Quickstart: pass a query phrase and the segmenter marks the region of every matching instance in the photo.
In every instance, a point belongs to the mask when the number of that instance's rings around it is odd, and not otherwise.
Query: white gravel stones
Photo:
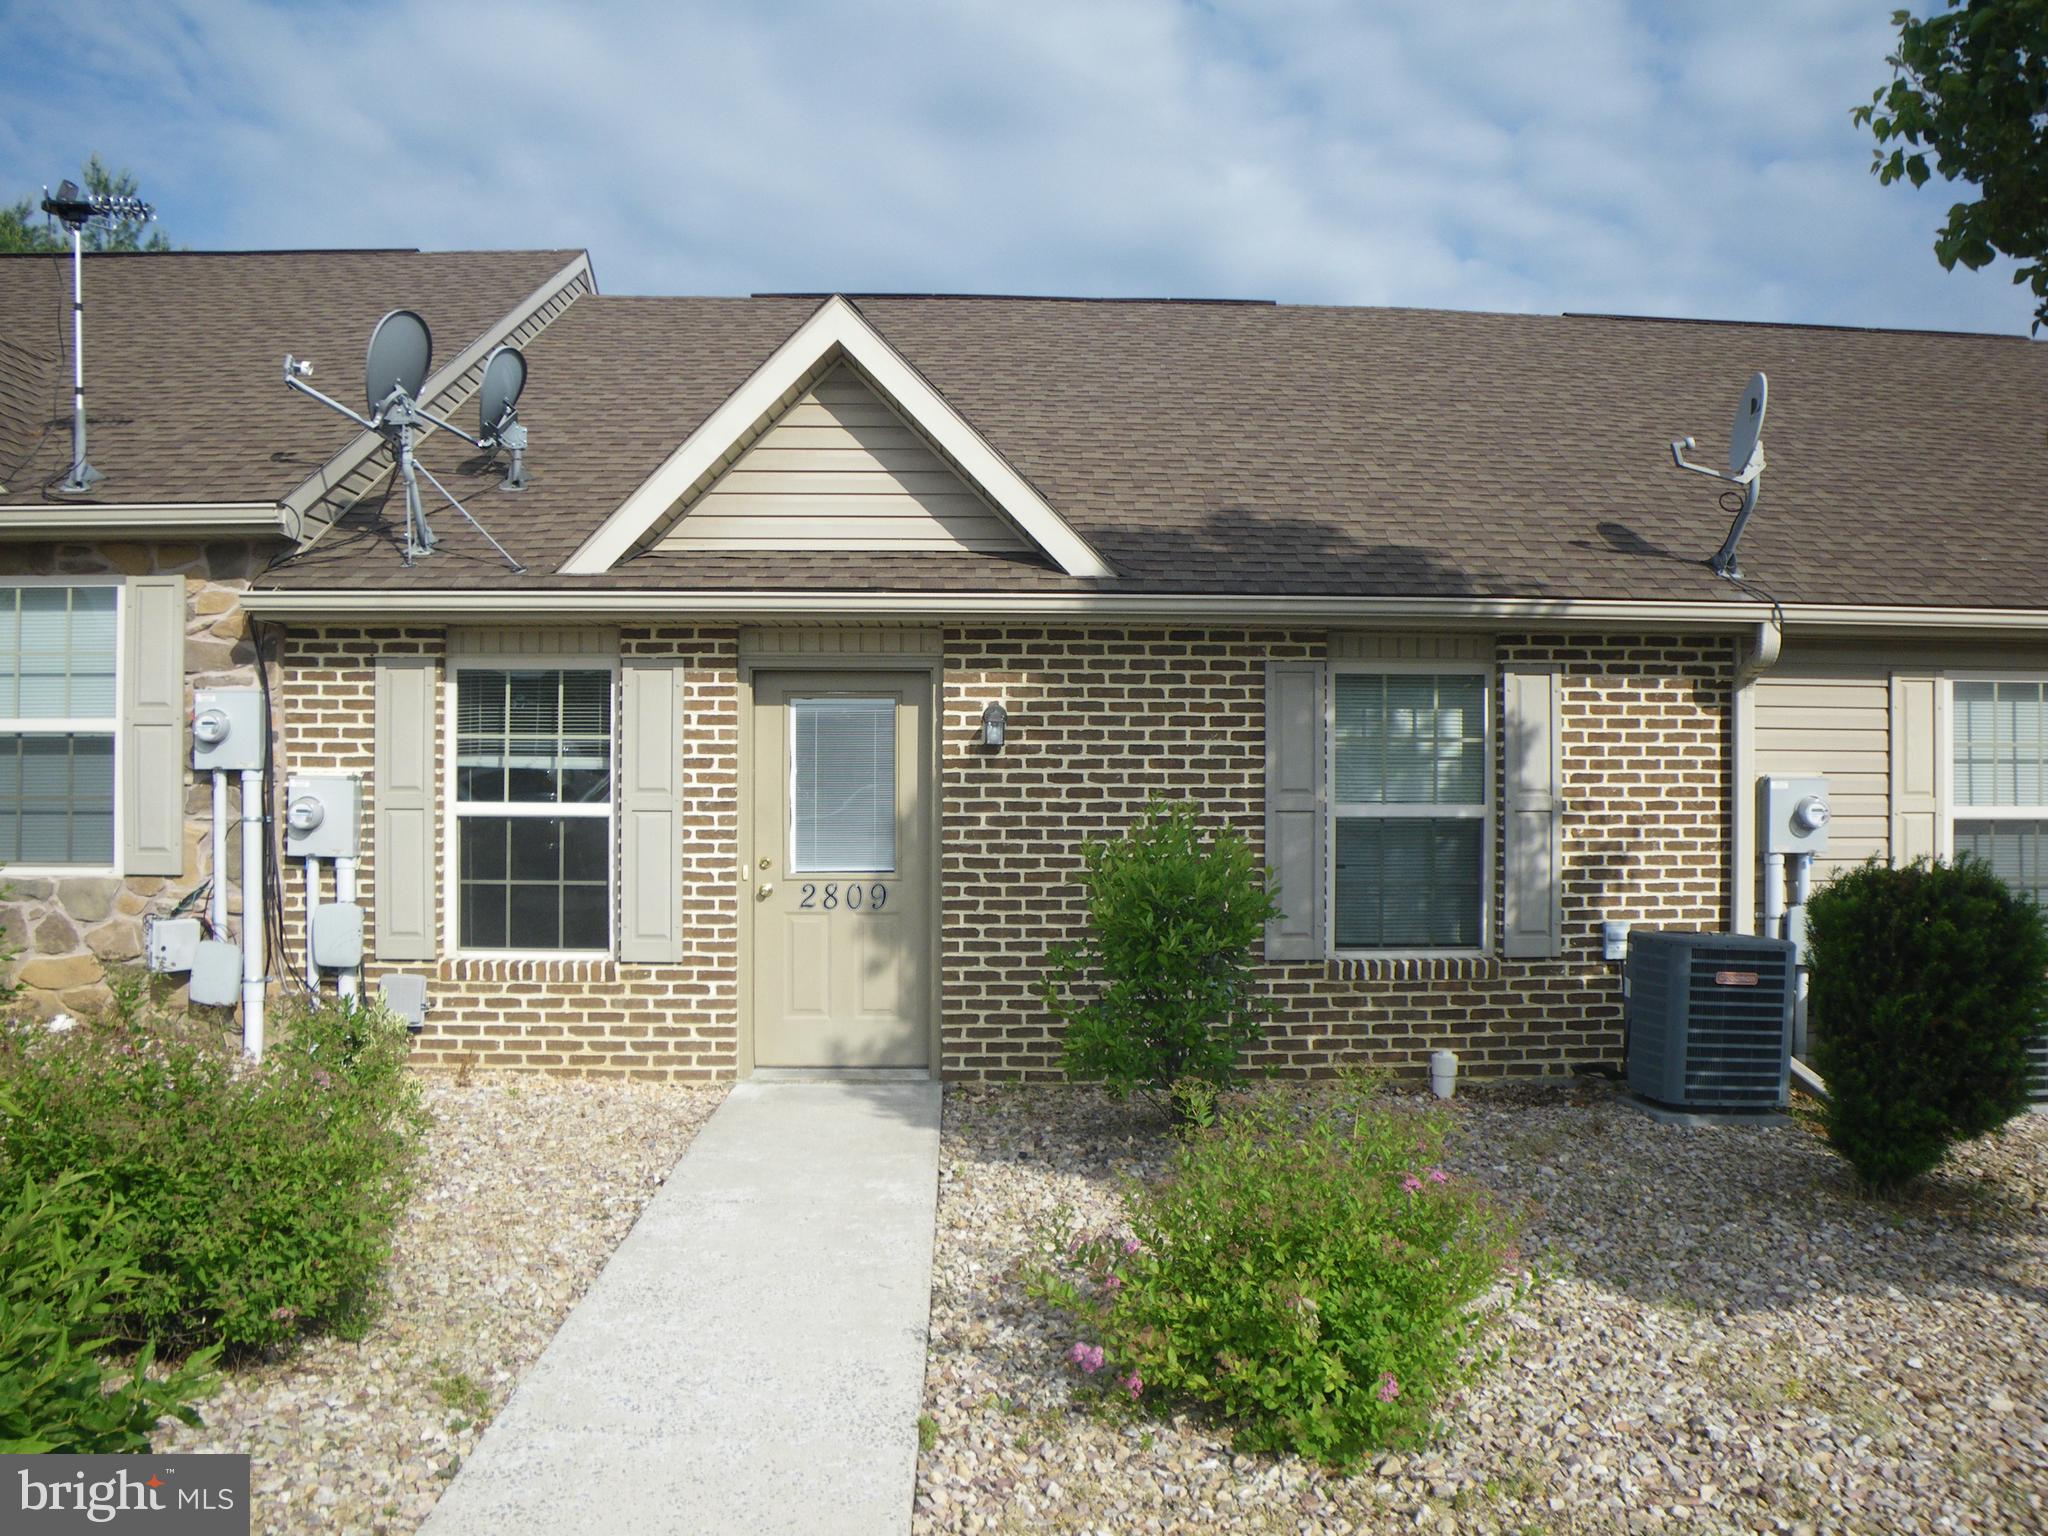
[[[1422,1452],[1382,1455],[1346,1479],[1291,1458],[1234,1456],[1226,1433],[1194,1417],[1119,1423],[1090,1411],[1060,1353],[1071,1341],[1058,1320],[1024,1297],[1014,1273],[1038,1225],[1064,1203],[1092,1223],[1113,1220],[1120,1177],[1157,1173],[1167,1150],[1161,1123],[1083,1089],[952,1087],[946,1101],[926,1409],[937,1433],[920,1460],[914,1532],[1666,1532],[1875,1533],[2048,1531],[2048,1117],[2031,1116],[1961,1151],[1944,1170],[1897,1203],[1858,1197],[1843,1166],[1809,1130],[1662,1126],[1616,1103],[1605,1087],[1461,1095],[1451,1163],[1525,1206],[1524,1256],[1543,1281],[1509,1319],[1507,1363],[1442,1409],[1442,1438]]]
[[[526,1368],[535,1360],[724,1094],[726,1089],[512,1075],[480,1075],[468,1085],[440,1076],[426,1078],[425,1102],[432,1116],[419,1188],[398,1233],[384,1308],[362,1340],[312,1339],[281,1362],[245,1364],[225,1374],[222,1392],[200,1405],[204,1428],[166,1424],[155,1449],[173,1452],[228,1451],[251,1453],[256,1532],[406,1533],[415,1530]]]

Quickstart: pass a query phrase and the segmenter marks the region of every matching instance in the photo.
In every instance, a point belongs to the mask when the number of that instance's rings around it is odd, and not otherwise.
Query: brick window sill
[[[1331,957],[1325,961],[1328,976],[1334,979],[1357,981],[1397,980],[1402,981],[1459,980],[1497,977],[1500,973],[1498,958],[1490,955],[1457,955],[1453,956],[1353,956]]]

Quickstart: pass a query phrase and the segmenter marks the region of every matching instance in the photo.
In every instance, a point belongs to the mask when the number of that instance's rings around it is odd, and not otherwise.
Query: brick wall
[[[1047,946],[1079,933],[1081,843],[1123,829],[1155,792],[1191,796],[1263,847],[1264,672],[1268,660],[1323,658],[1322,631],[983,627],[947,630],[941,728],[942,1037],[949,1076],[1056,1075],[1058,1045],[1035,991]],[[1500,662],[1551,662],[1563,670],[1565,957],[1561,960],[1318,961],[1267,968],[1281,1006],[1262,1065],[1296,1075],[1351,1061],[1417,1072],[1428,1049],[1451,1045],[1476,1075],[1525,1074],[1620,1058],[1619,977],[1599,959],[1600,924],[1608,917],[1707,929],[1724,925],[1728,703],[1734,655],[1726,640],[1501,635]],[[688,1078],[729,1075],[737,1058],[738,689],[736,637],[730,629],[626,628],[625,653],[681,656],[686,664],[686,961],[667,967],[601,960],[442,960],[427,969],[435,1008],[419,1046],[422,1061]],[[380,649],[444,654],[439,630],[331,626],[292,634],[282,670],[285,771],[336,770],[372,774],[373,659]],[[978,746],[980,712],[994,698],[1009,709],[1009,742],[996,754]],[[287,942],[297,953],[302,922],[296,877],[287,880]],[[374,828],[368,828],[361,896],[374,901]]]
[[[1033,992],[1046,946],[1078,935],[1080,842],[1127,825],[1154,792],[1191,796],[1263,847],[1263,707],[1265,662],[1325,655],[1320,632],[1065,630],[1018,626],[949,630],[945,672],[943,1030],[948,1074],[1044,1077],[1057,1073],[1057,1046]],[[1577,638],[1528,634],[1499,637],[1500,662],[1553,662],[1564,671],[1566,957],[1559,961],[1327,961],[1269,966],[1267,974],[1282,1002],[1262,1064],[1291,1075],[1351,1062],[1418,1071],[1428,1050],[1449,1045],[1479,1074],[1554,1072],[1580,1062],[1620,1059],[1619,978],[1599,958],[1600,923],[1610,917],[1705,929],[1724,925],[1728,714],[1733,652],[1725,639]],[[990,697],[1009,708],[1009,743],[996,755],[973,745],[973,726]]]
[[[652,1078],[699,1079],[731,1075],[737,1047],[737,796],[738,707],[735,637],[731,631],[640,627],[621,631],[623,654],[680,657],[685,669],[685,959],[676,965],[629,964],[608,959],[464,959],[445,954],[435,964],[368,966],[369,982],[387,970],[419,970],[428,975],[431,1012],[414,1054],[423,1065],[527,1068]],[[364,859],[358,881],[368,933],[374,934],[374,657],[381,652],[435,655],[445,661],[445,636],[439,629],[327,627],[294,630],[286,646],[280,714],[283,720],[282,772],[354,772],[364,777]],[[285,938],[289,954],[303,955],[303,890],[296,870],[287,872]],[[439,690],[437,749],[445,758],[449,723],[444,690]],[[446,816],[437,822],[436,870],[447,870]]]

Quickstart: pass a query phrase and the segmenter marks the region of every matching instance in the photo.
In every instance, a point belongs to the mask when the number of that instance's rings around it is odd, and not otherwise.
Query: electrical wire
[[[261,832],[264,842],[264,888],[260,896],[264,906],[266,949],[263,964],[311,999],[318,1000],[318,993],[307,982],[294,957],[285,948],[283,869],[283,849],[279,846],[273,811],[276,799],[274,780],[276,765],[270,676],[265,657],[266,625],[252,620],[249,634],[255,653],[255,666],[262,703],[263,742]],[[305,919],[311,924],[310,910]]]
[[[1754,599],[1768,603],[1772,612],[1771,622],[1782,636],[1785,626],[1784,606],[1775,594],[1759,583],[1738,574],[1715,572]],[[1720,492],[1719,501],[1723,510],[1732,516],[1740,513],[1745,493],[1737,489]]]

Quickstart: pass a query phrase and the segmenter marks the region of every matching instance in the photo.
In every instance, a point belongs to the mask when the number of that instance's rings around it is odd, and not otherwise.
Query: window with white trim
[[[1487,672],[1432,666],[1428,669],[1336,668],[1331,688],[1332,944],[1337,951],[1475,950],[1486,944],[1492,762]]]
[[[0,586],[0,863],[28,866],[111,867],[115,861],[116,754],[119,723],[117,664],[119,587],[113,584]]]
[[[613,671],[609,668],[547,668],[458,664],[455,670],[455,857],[458,946],[467,951],[609,951],[611,943],[613,828]]]
[[[1953,847],[1955,855],[1971,854],[1985,861],[2003,881],[2048,906],[2048,680],[1958,679],[1952,684],[1953,788]]]

